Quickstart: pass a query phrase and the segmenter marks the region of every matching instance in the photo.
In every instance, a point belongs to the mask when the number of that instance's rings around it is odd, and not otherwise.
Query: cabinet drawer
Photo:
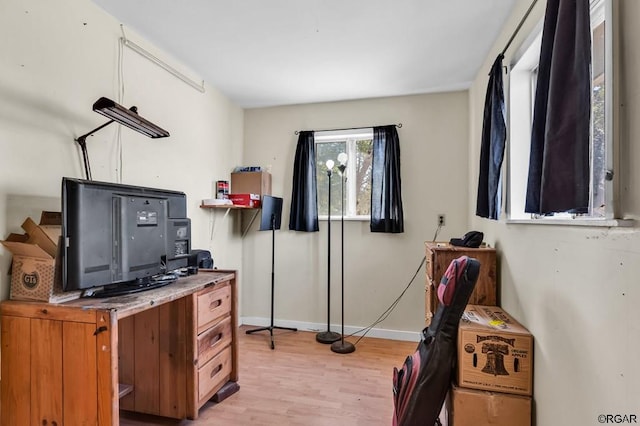
[[[201,403],[205,398],[209,398],[229,380],[231,374],[232,366],[231,348],[227,347],[202,367],[198,371],[198,399]]]
[[[197,328],[199,334],[206,330],[218,319],[230,313],[231,309],[231,288],[229,284],[226,284],[221,287],[203,291],[197,295]]]
[[[232,339],[231,317],[227,317],[212,327],[201,334],[197,339],[197,353],[198,361],[197,366],[202,366],[208,362],[211,358],[231,343]]]

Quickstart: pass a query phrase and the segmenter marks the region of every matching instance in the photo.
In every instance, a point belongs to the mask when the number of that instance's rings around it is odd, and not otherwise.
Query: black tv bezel
[[[166,220],[181,219],[188,221],[186,196],[184,192],[179,191],[107,182],[80,179],[64,177],[62,181],[62,198],[61,202],[62,212],[61,241],[61,277],[63,290],[67,291],[78,290],[87,290],[98,287],[111,286],[130,283],[132,279],[114,280],[97,283],[87,279],[87,273],[78,270],[74,271],[69,266],[73,259],[78,256],[70,242],[70,238],[79,238],[69,233],[74,226],[68,221],[74,215],[70,213],[70,203],[79,201],[71,200],[69,195],[87,188],[95,189],[118,196],[131,196],[163,199],[167,201],[167,207]],[[159,259],[157,268],[149,267],[148,272],[139,272],[139,278],[149,277],[151,270],[160,274],[167,272],[166,265]],[[167,256],[169,240],[165,234],[165,246],[164,255]],[[169,263],[168,259],[164,258],[164,262]]]

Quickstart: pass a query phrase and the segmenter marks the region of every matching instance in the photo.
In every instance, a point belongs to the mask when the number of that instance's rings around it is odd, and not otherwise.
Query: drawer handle
[[[223,334],[221,333],[219,333],[211,340],[210,347],[212,347],[216,345],[221,339]]]
[[[219,364],[216,368],[212,370],[210,374],[210,378],[212,378],[218,373],[222,370],[222,364]]]
[[[216,299],[210,303],[209,309],[212,310],[217,308],[222,305],[222,299]]]

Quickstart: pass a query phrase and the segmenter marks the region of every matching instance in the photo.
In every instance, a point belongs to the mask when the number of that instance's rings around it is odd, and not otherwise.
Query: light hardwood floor
[[[239,340],[240,390],[219,404],[207,403],[200,411],[200,418],[195,421],[178,421],[123,412],[121,416],[121,426],[155,425],[185,425],[274,426],[278,425],[313,426],[363,426],[390,425],[393,411],[392,394],[392,372],[394,366],[401,367],[405,358],[415,350],[417,343],[370,338],[364,338],[357,345],[353,354],[337,354],[332,352],[329,345],[315,342],[315,333],[274,330],[275,340],[275,350],[270,350],[268,330],[247,336],[244,332],[252,327],[243,326],[238,334]]]

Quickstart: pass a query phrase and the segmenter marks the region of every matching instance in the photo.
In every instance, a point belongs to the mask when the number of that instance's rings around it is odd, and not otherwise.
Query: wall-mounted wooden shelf
[[[200,205],[201,208],[210,209],[218,209],[237,210],[259,210],[259,208],[246,206],[238,205]]]
[[[242,231],[242,237],[244,238],[257,216],[261,209],[260,208],[238,205],[202,205],[201,203],[200,207],[204,209],[208,209],[219,210],[224,209],[225,213],[223,217],[223,221],[226,218],[231,210],[252,210],[254,211],[248,224]],[[215,233],[215,229],[212,233],[212,238]]]

